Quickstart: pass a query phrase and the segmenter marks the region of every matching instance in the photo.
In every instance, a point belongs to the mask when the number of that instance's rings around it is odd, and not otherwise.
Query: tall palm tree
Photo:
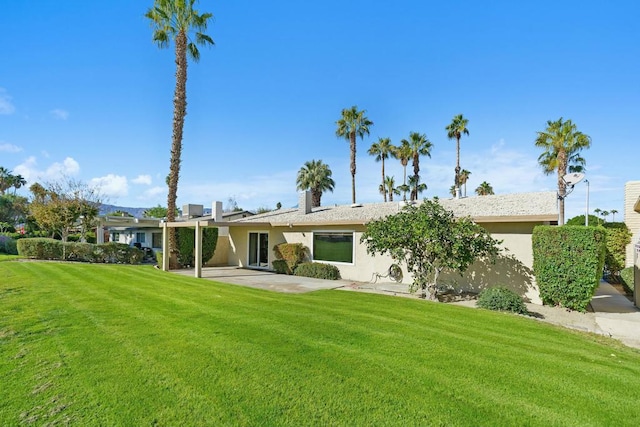
[[[538,161],[546,175],[557,172],[558,195],[559,201],[559,224],[563,226],[564,222],[565,205],[564,200],[566,194],[566,184],[563,178],[568,172],[579,172],[583,170],[586,163],[584,158],[580,155],[581,149],[589,148],[591,144],[591,138],[587,135],[577,130],[577,126],[570,120],[564,121],[562,117],[556,121],[547,120],[547,127],[545,131],[537,133],[538,135],[535,141],[535,146],[544,149],[543,153],[539,156]]]
[[[408,141],[403,139],[400,146],[395,147],[395,153],[394,157],[400,160],[401,164],[403,167],[404,177],[402,186],[397,187],[403,191],[403,200],[406,201],[407,182],[406,169],[408,162],[413,156],[413,151]]]
[[[409,185],[408,183],[410,189],[411,201],[418,200],[418,195],[427,190],[427,185],[420,182],[420,175],[414,175],[409,178]]]
[[[493,195],[494,191],[492,187],[488,182],[484,181],[475,189],[476,194],[480,196]]]
[[[465,169],[463,169],[462,171],[461,169],[459,176],[459,180],[461,185],[464,185],[464,197],[466,197],[466,185],[470,175],[471,175],[471,172]]]
[[[14,188],[14,195],[16,194],[16,190],[19,189],[24,186],[27,182],[24,177],[19,174],[13,176],[13,181],[12,185]]]
[[[425,134],[421,134],[417,132],[410,132],[409,140],[402,140],[401,143],[406,143],[411,148],[412,156],[414,187],[420,182],[419,174],[420,168],[419,164],[420,154],[431,158],[431,149],[433,145],[427,138]],[[414,191],[412,191],[410,201],[417,200],[418,194]]]
[[[613,209],[609,212],[612,214],[613,218],[612,217],[612,222],[615,222],[615,214],[619,213],[618,212],[617,210]]]
[[[385,159],[395,156],[395,147],[391,143],[390,138],[379,138],[378,142],[372,144],[368,151],[369,155],[375,156],[375,160],[381,162],[382,168],[382,183],[383,193],[382,191],[384,202],[388,201],[387,200],[387,193],[385,183]]]
[[[362,140],[365,134],[369,136],[369,129],[374,123],[365,116],[366,110],[358,111],[357,106],[353,105],[350,109],[346,108],[342,110],[340,119],[336,121],[337,128],[335,136],[344,138],[350,142],[350,154],[351,156],[350,169],[352,177],[352,203],[356,204],[355,178],[356,170],[356,136],[359,136]]]
[[[605,210],[604,209],[601,213],[601,214],[603,218],[604,222],[607,222],[607,218],[610,213],[609,211]]]
[[[467,128],[468,120],[464,118],[462,114],[460,114],[453,117],[452,122],[444,129],[447,130],[447,135],[449,139],[456,139],[456,155],[457,153],[456,161],[455,176],[456,198],[459,193],[460,179],[460,139],[462,134],[469,135],[469,132]]]
[[[598,218],[598,226],[600,223],[600,217],[599,219],[600,213],[603,211],[599,208],[595,208],[597,209],[594,209],[594,212]]]
[[[392,202],[394,194],[397,195],[401,194],[399,189],[395,187],[395,181],[394,177],[390,176],[386,176],[384,181],[384,185],[386,193],[388,193],[389,197],[389,201]]]
[[[194,7],[196,0],[155,0],[153,5],[145,15],[151,22],[153,29],[153,41],[161,48],[167,48],[173,40],[175,46],[176,82],[174,96],[173,128],[167,202],[167,221],[174,221],[176,213],[176,204],[181,158],[183,131],[187,102],[186,90],[188,57],[195,62],[199,62],[200,54],[197,46],[210,46],[215,45],[213,39],[203,32],[207,29],[208,21],[213,17],[211,13],[199,13]],[[171,228],[169,237],[170,245],[174,254],[177,249],[175,228]]]
[[[312,202],[312,207],[319,207],[321,204],[321,197],[324,191],[329,191],[333,192],[335,185],[335,181],[331,178],[332,172],[328,165],[324,164],[321,160],[313,160],[305,163],[298,172],[297,179],[296,181],[298,190],[311,190]]]

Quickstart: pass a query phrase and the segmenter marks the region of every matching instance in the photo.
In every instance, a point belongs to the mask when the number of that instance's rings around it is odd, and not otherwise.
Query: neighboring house
[[[162,230],[160,227],[161,219],[155,218],[140,218],[121,216],[103,216],[98,219],[98,225],[96,231],[97,243],[115,242],[133,245],[137,243],[142,247],[146,247],[158,250],[162,250]]]
[[[339,268],[343,279],[366,282],[376,279],[376,275],[385,275],[393,261],[387,256],[374,256],[367,254],[365,245],[359,242],[368,222],[399,212],[405,202],[395,202],[334,206],[311,208],[310,192],[301,193],[299,208],[277,210],[224,223],[229,229],[228,264],[257,269],[271,269],[274,258],[273,246],[280,243],[301,243],[309,248],[311,260],[333,264]],[[533,302],[541,303],[532,270],[533,260],[531,236],[534,226],[544,224],[557,224],[558,216],[556,192],[538,192],[440,200],[441,204],[459,217],[469,216],[490,232],[493,237],[503,242],[501,246],[509,251],[493,265],[478,262],[471,267],[464,276],[453,274],[441,276],[442,280],[460,290],[478,291],[489,286],[507,286],[527,297]],[[411,277],[404,271],[404,283],[411,283]]]
[[[625,184],[624,221],[632,234],[632,239],[626,250],[626,267],[630,267],[634,265],[634,260],[636,249],[636,244],[640,243],[640,181],[630,181]]]

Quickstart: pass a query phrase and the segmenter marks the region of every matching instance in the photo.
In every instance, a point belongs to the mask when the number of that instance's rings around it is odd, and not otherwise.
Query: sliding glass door
[[[248,266],[256,268],[269,268],[269,260],[268,258],[269,252],[268,233],[264,232],[249,232],[249,243]]]

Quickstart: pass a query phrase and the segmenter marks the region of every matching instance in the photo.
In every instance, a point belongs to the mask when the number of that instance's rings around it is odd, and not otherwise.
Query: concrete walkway
[[[599,332],[617,339],[630,346],[640,348],[640,310],[628,299],[615,288],[606,282],[602,281],[599,286],[590,304],[595,316],[596,323],[600,330]]]

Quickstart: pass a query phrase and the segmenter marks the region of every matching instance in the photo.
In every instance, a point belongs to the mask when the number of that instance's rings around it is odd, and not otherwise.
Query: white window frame
[[[310,250],[313,263],[314,262],[329,264],[354,266],[356,258],[356,234],[355,230],[340,230],[331,229],[327,230],[316,230],[312,231]],[[315,237],[316,234],[332,234],[330,233],[351,234],[352,236],[352,262],[331,261],[315,259],[314,247]]]

